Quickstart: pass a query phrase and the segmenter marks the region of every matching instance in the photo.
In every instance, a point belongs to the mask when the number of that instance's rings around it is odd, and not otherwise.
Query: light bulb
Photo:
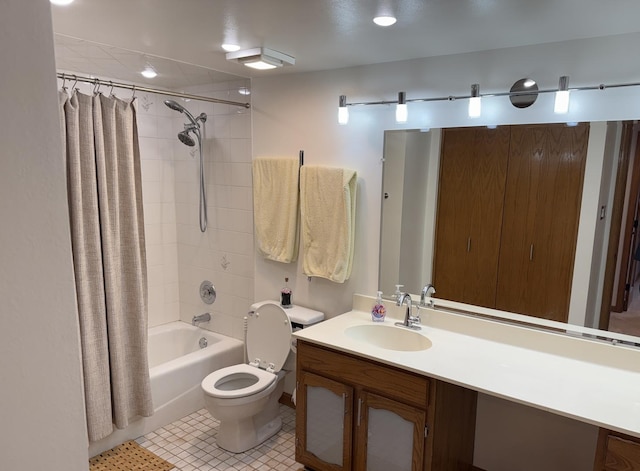
[[[561,76],[559,82],[559,86],[558,90],[555,95],[554,112],[558,114],[565,114],[569,111],[570,93],[568,87],[568,76]]]
[[[390,26],[396,23],[396,18],[392,16],[379,16],[374,18],[373,20],[376,25],[384,27]]]
[[[481,113],[481,98],[479,94],[479,84],[472,84],[471,89],[471,96],[469,100],[468,111],[468,116],[471,118],[475,118],[480,117]]]
[[[340,125],[344,125],[348,124],[349,117],[349,113],[348,109],[346,105],[346,95],[340,95],[339,100],[338,118],[338,122]]]
[[[407,122],[408,116],[408,110],[406,102],[406,92],[398,92],[398,102],[396,106],[396,122],[403,123]]]

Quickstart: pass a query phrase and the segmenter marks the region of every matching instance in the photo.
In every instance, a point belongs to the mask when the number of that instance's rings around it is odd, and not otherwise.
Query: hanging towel
[[[259,253],[267,259],[284,263],[290,263],[297,260],[298,246],[298,205],[299,159],[277,158],[258,158],[253,161],[253,181],[254,219],[257,248]]]
[[[305,165],[301,167],[301,210],[303,250],[303,271],[305,275],[325,278],[341,284],[348,279],[351,273],[354,249],[355,217],[356,189],[357,175],[355,171],[348,169]]]

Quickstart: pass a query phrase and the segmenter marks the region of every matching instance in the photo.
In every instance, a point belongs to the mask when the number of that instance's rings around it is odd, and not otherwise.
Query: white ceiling
[[[246,77],[321,70],[409,59],[636,32],[640,32],[640,2],[636,0],[179,0],[76,0],[68,7],[52,6],[59,69],[75,70],[67,66],[88,51],[99,55],[106,51],[117,54],[116,48],[168,58]],[[244,48],[264,46],[295,57],[296,65],[272,71],[256,71],[228,61],[220,45],[224,42],[235,42]],[[76,52],[66,43],[75,38],[110,46],[97,53],[95,49]],[[399,19],[395,25],[384,29],[373,24],[372,18],[385,9]],[[122,77],[109,72],[109,65],[120,67],[108,57],[103,57],[101,68],[95,68],[95,73],[117,78]],[[128,63],[127,69],[135,68],[141,56],[125,58],[126,51],[121,51],[119,58]],[[59,61],[63,59],[69,61],[64,68]]]

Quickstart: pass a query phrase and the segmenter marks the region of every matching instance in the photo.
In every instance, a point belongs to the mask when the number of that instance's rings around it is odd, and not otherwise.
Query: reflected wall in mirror
[[[434,282],[436,297],[592,327],[609,328],[609,310],[621,310],[631,296],[640,297],[632,288],[635,278],[633,223],[637,204],[640,159],[634,159],[637,127],[629,122],[593,122],[571,127],[563,124],[503,126],[494,129],[474,128],[385,131],[379,287],[387,296],[394,293],[396,284],[404,285],[403,291],[418,294],[425,283]],[[442,158],[447,149],[460,159]],[[640,335],[640,331],[629,332],[614,326],[611,330]],[[464,258],[473,252],[475,259]]]

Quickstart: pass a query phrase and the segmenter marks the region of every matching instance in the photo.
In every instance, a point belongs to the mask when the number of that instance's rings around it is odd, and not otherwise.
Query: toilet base
[[[239,419],[235,417],[229,420],[221,419],[216,440],[218,446],[232,453],[240,453],[246,451],[259,445],[277,433],[282,428],[282,420],[280,416],[279,405],[279,400],[284,389],[284,375],[279,376],[274,392],[270,393],[264,407],[258,414]]]
[[[253,418],[241,421],[229,422],[221,422],[217,438],[217,445],[227,451],[234,453],[241,453],[257,446],[276,434],[282,428],[282,420],[279,416],[266,423],[259,428],[254,427]]]

